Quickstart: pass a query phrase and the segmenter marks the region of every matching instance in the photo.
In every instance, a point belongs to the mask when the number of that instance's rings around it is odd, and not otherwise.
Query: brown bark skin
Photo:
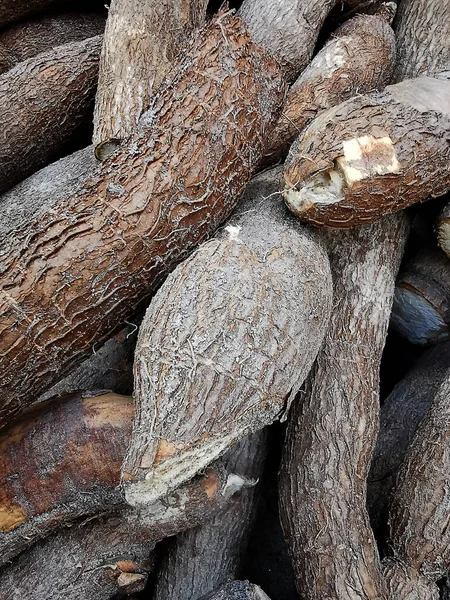
[[[340,27],[325,46],[315,57],[298,78],[289,91],[281,117],[276,127],[269,137],[264,156],[258,168],[263,168],[282,160],[287,156],[290,146],[301,131],[322,111],[334,106],[356,95],[383,88],[390,81],[395,61],[395,42],[394,33],[382,14],[378,16],[364,15],[357,15]]]
[[[88,179],[94,171],[97,165],[92,145],[61,159],[40,170],[15,186],[0,196],[0,241],[9,236],[14,237],[16,229],[24,229],[32,226],[38,215],[50,209],[58,203],[67,200],[75,193],[78,188],[80,180]]]
[[[269,598],[260,587],[247,581],[233,581],[223,586],[218,590],[201,598],[201,600],[270,600]]]
[[[60,45],[83,40],[102,34],[105,27],[105,17],[96,13],[66,13],[60,15],[40,17],[30,21],[13,26],[0,33],[0,44],[8,53],[10,61],[9,68],[20,62],[52,49]],[[8,69],[2,68],[0,63],[0,73]]]
[[[450,187],[450,147],[448,140],[450,133],[450,81],[424,77],[386,87],[385,91],[356,97],[321,114],[302,134],[292,148],[286,162],[284,198],[289,208],[303,220],[318,225],[336,228],[347,228],[373,221],[386,214],[396,212],[413,204],[444,194]]]
[[[70,395],[30,408],[19,421],[12,424],[2,432],[0,440],[0,560],[2,564],[39,539],[81,516],[107,511],[122,503],[123,499],[117,486],[120,478],[120,468],[129,440],[134,409],[131,398],[110,393],[103,393],[97,396]]]
[[[430,408],[418,427],[398,474],[389,513],[389,533],[388,546],[391,559],[387,566],[387,571],[396,583],[392,587],[392,600],[402,599],[406,596],[402,591],[402,587],[412,588],[413,579],[421,579],[423,590],[416,587],[414,594],[407,597],[421,599],[438,597],[435,582],[442,578],[450,568],[450,533],[448,529],[448,475],[450,467],[450,409],[448,400],[450,392],[450,374],[448,373],[434,398]]]
[[[55,396],[80,390],[84,392],[103,389],[112,391],[118,394],[131,395],[133,390],[133,364],[138,328],[142,318],[138,318],[128,324],[101,347],[97,351],[94,347],[92,355],[72,372],[39,397],[38,402],[43,402]]]
[[[153,108],[141,122],[140,129],[121,150],[103,162],[90,181],[80,183],[80,190],[68,200],[58,202],[29,226],[16,231],[4,241],[0,254],[2,276],[0,333],[1,337],[0,382],[0,423],[32,401],[73,366],[87,356],[92,345],[105,339],[147,299],[166,273],[224,220],[235,206],[262,152],[264,136],[280,109],[285,90],[280,67],[251,41],[240,19],[224,13],[206,26],[158,96]]]
[[[112,0],[109,10],[102,51],[99,79],[94,116],[94,133],[93,140],[98,158],[105,159],[108,147],[111,151],[115,146],[110,142],[124,139],[134,130],[142,113],[150,107],[152,97],[173,65],[175,59],[186,46],[190,35],[193,30],[201,26],[205,22],[207,0],[164,0],[157,2],[138,0]]]
[[[438,242],[439,245],[448,257],[450,258],[450,204],[447,204],[443,209],[438,218],[436,224],[436,230]]]
[[[450,67],[450,5],[447,0],[402,0],[399,5],[395,26],[398,51],[398,58],[395,71],[395,79],[399,81],[425,74],[435,74]]]
[[[294,405],[289,418],[280,476],[280,514],[296,576],[300,596],[305,600],[340,599],[388,599],[377,552],[366,509],[366,481],[378,427],[378,410],[379,367],[387,330],[396,274],[399,267],[406,236],[405,217],[397,214],[370,226],[338,234],[329,232],[324,236],[327,241],[334,280],[334,295],[336,303],[324,344],[308,379],[305,390]]]
[[[0,126],[4,140],[0,148],[0,191],[7,189],[50,161],[80,124],[85,121],[92,107],[97,79],[99,58],[102,40],[101,35],[86,40],[64,45],[27,60],[0,76]]]
[[[0,576],[0,600],[79,600],[83,598],[91,600],[108,600],[117,594],[121,596],[142,590],[152,566],[151,552],[158,541],[205,522],[225,507],[232,495],[247,483],[218,463],[206,471],[205,475],[192,481],[157,503],[138,512],[126,507],[115,515],[97,520],[88,519],[39,542],[29,550],[22,553]]]
[[[259,500],[260,488],[258,482],[262,475],[267,449],[267,430],[261,430],[242,440],[227,452],[223,459],[227,469],[242,476],[254,484],[233,496],[224,510],[219,513],[210,521],[177,536],[165,547],[158,573],[154,600],[196,600],[236,577],[239,569],[242,555],[245,550]]]
[[[389,501],[396,475],[419,424],[428,410],[439,388],[450,368],[450,342],[446,342],[426,351],[405,378],[397,384],[381,407],[380,418],[380,428],[373,456],[368,482],[367,504],[372,525],[375,531],[385,535],[387,522]]]
[[[411,259],[397,280],[391,319],[391,324],[395,330],[412,343],[420,345],[427,345],[434,344],[450,339],[450,260],[440,249],[421,249],[418,254]]]
[[[123,482],[127,501],[134,506],[156,499],[187,480],[247,434],[262,428],[282,416],[307,374],[318,351],[328,323],[332,292],[328,258],[316,237],[291,217],[278,197],[281,182],[279,169],[261,175],[250,185],[237,211],[221,231],[172,272],[154,297],[141,325],[135,357],[135,390],[136,412],[131,443],[123,467]]]

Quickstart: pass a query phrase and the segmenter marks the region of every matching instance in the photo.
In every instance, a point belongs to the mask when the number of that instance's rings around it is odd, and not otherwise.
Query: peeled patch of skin
[[[355,97],[323,113],[306,129],[293,146],[286,162],[284,199],[290,210],[302,219],[313,224],[337,228],[347,228],[376,220],[384,215],[399,211],[412,204],[441,195],[450,189],[450,146],[447,141],[450,134],[450,81],[424,77],[387,87],[384,92]]]

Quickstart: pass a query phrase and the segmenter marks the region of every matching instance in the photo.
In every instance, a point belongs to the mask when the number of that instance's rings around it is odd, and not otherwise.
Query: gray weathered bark
[[[380,415],[380,428],[373,456],[371,468],[368,480],[368,494],[367,503],[372,525],[375,531],[385,533],[387,522],[387,514],[391,492],[397,472],[402,462],[417,428],[430,406],[441,384],[450,368],[450,343],[444,343],[426,351],[417,363],[405,377],[397,384],[383,404]]]
[[[413,344],[424,345],[434,344],[450,339],[450,260],[441,250],[433,248],[423,248],[409,261],[397,280],[391,319],[391,323],[394,329]]]
[[[378,410],[379,366],[387,332],[396,276],[400,263],[406,238],[405,217],[396,215],[372,225],[340,233],[324,232],[333,273],[335,305],[323,347],[309,376],[305,390],[299,397],[290,414],[280,476],[280,503],[281,519],[296,574],[299,593],[306,600],[329,598],[342,600],[387,599],[378,556],[366,509],[366,481],[378,427]]]
[[[394,32],[386,20],[385,12],[380,9],[380,15],[357,15],[339,27],[325,46],[315,57],[302,73],[290,89],[280,119],[273,132],[269,135],[264,156],[259,167],[265,167],[285,158],[292,143],[301,131],[322,111],[334,106],[355,95],[382,88],[390,81],[395,60],[395,43]]]
[[[395,25],[397,44],[398,48],[395,75],[396,80],[400,81],[426,74],[434,74],[450,68],[450,5],[447,0],[401,0]]]
[[[186,46],[189,37],[193,30],[203,25],[206,13],[207,0],[161,0],[157,2],[150,0],[112,0],[108,15],[108,19],[103,44],[94,118],[94,132],[93,141],[98,158],[104,159],[114,147],[114,143],[128,137],[135,128],[142,113],[150,107],[152,98],[166,75],[174,64],[175,59]]]
[[[250,583],[247,581],[235,581],[225,585],[218,590],[203,597],[201,600],[270,600],[260,587]]]
[[[288,405],[302,384],[318,351],[327,326],[331,305],[331,281],[328,259],[316,236],[290,217],[279,199],[280,169],[259,175],[249,187],[237,211],[221,231],[172,272],[154,297],[141,326],[135,358],[135,387],[136,413],[131,444],[123,467],[126,498],[132,504],[140,504],[159,497],[188,479],[246,434],[264,427],[284,414]]]
[[[10,567],[5,568],[0,576],[0,600],[79,600],[83,598],[91,600],[109,600],[116,593],[120,595],[141,589],[152,566],[150,555],[157,541],[204,522],[224,508],[233,494],[247,484],[244,478],[228,471],[219,462],[207,470],[205,475],[180,488],[162,500],[138,512],[126,507],[115,515],[97,520],[89,519],[68,529],[64,529],[21,554]]]
[[[3,141],[0,147],[0,191],[7,189],[53,159],[59,150],[79,125],[86,121],[94,99],[102,37],[97,36],[86,40],[63,45],[25,61],[0,76],[0,125]]]
[[[262,474],[267,448],[267,431],[263,430],[249,436],[230,449],[222,459],[228,470],[238,474],[253,482],[253,486],[243,490],[232,498],[225,509],[219,513],[210,521],[177,536],[166,546],[158,572],[154,600],[196,600],[237,576],[241,558],[248,541],[249,532],[255,516],[260,492],[259,480]]]
[[[388,552],[390,557],[386,562],[386,572],[391,584],[391,596],[393,600],[400,600],[405,597],[405,589],[414,590],[414,598],[420,599],[439,598],[439,593],[436,584],[450,569],[450,536],[448,503],[449,499],[448,474],[450,469],[450,405],[448,400],[450,393],[450,372],[446,376],[433,400],[430,408],[418,427],[401,466],[398,472],[389,511],[389,525]]]
[[[103,33],[105,25],[105,17],[96,13],[65,13],[58,15],[49,15],[31,20],[11,27],[0,33],[0,47],[6,51],[9,59],[7,68],[0,68],[0,73],[27,59],[31,58],[40,53],[48,51],[60,45],[83,40]]]

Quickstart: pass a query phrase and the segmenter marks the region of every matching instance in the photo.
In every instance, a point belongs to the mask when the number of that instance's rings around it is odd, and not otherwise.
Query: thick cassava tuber
[[[304,600],[341,599],[387,599],[378,556],[366,509],[366,481],[378,427],[379,401],[378,397],[380,361],[387,331],[396,275],[399,267],[406,236],[405,217],[396,214],[369,226],[342,233],[324,232],[323,237],[329,251],[334,284],[335,303],[331,318],[331,324],[304,390],[291,410],[282,460],[280,480],[280,515],[296,576],[300,595]]]
[[[215,238],[205,243],[189,258],[172,272],[154,297],[141,325],[135,357],[135,388],[136,412],[131,443],[123,468],[123,483],[127,500],[133,506],[161,497],[191,477],[242,437],[265,426],[283,415],[307,374],[320,346],[328,323],[331,301],[331,279],[328,260],[316,237],[291,217],[277,197],[281,184],[280,169],[260,175],[250,186],[237,211]]]
[[[72,42],[79,41],[101,34],[105,26],[105,17],[96,13],[66,13],[59,15],[42,17],[16,25],[0,33],[0,48],[6,52],[9,58],[9,65],[4,69],[0,60],[0,72],[7,70],[16,64],[44,52],[51,50],[57,46]]]
[[[126,138],[135,129],[141,114],[149,108],[153,96],[175,61],[175,57],[184,49],[193,30],[204,23],[206,12],[207,0],[162,0],[158,2],[135,0],[112,0],[108,15],[101,58],[99,80],[94,117],[94,133],[93,140],[98,158],[104,159],[122,139]]]
[[[323,110],[328,109],[352,97],[357,93],[365,93],[377,88],[383,88],[390,80],[395,60],[395,45],[394,34],[380,9],[381,15],[358,15],[339,27],[331,39],[315,57],[289,90],[283,111],[278,124],[270,135],[260,167],[267,166],[285,158],[292,143],[301,131]]]
[[[395,71],[395,79],[399,81],[425,74],[435,74],[450,67],[450,5],[447,0],[402,0],[399,4],[399,9],[395,25],[398,50],[398,58]]]
[[[372,526],[380,539],[386,532],[388,506],[396,475],[418,426],[424,416],[427,412],[440,386],[450,369],[450,341],[427,350],[413,368],[394,388],[382,405],[380,415],[380,427],[374,452],[368,482],[367,503]]]
[[[234,581],[225,585],[218,590],[201,598],[201,600],[270,600],[268,597],[260,587],[247,581]]]
[[[0,575],[0,600],[79,600],[83,598],[91,600],[109,600],[116,594],[121,597],[142,589],[152,565],[151,552],[158,541],[205,522],[225,507],[231,496],[249,483],[236,473],[230,473],[219,462],[200,476],[162,500],[137,512],[128,507],[123,509],[115,515],[97,520],[88,519],[62,530],[24,552]]]
[[[228,471],[239,474],[249,481],[252,485],[233,496],[224,510],[220,512],[210,521],[176,536],[165,548],[159,567],[154,600],[197,600],[205,594],[214,590],[237,576],[242,556],[247,544],[249,533],[257,508],[260,490],[259,480],[262,475],[267,448],[267,431],[263,430],[253,434],[237,443],[222,459]]]
[[[118,486],[121,465],[130,437],[133,409],[132,398],[103,392],[101,395],[85,397],[81,394],[74,394],[31,407],[21,418],[3,431],[0,440],[0,560],[2,565],[35,541],[79,517],[112,510],[123,502]]]
[[[86,120],[94,99],[102,37],[98,36],[83,41],[66,44],[27,60],[0,76],[0,126],[4,140],[0,147],[0,191],[7,189],[52,159],[76,128]]]
[[[347,228],[373,221],[386,214],[396,212],[414,203],[424,201],[443,194],[450,188],[450,147],[448,140],[450,133],[450,80],[421,77],[389,86],[384,91],[355,97],[319,115],[293,145],[286,163],[284,198],[289,208],[303,220],[314,224],[337,228]]]
[[[205,27],[157,97],[153,108],[141,121],[140,128],[117,153],[103,162],[90,181],[80,181],[79,191],[70,198],[59,201],[31,223],[4,238],[0,252],[2,275],[0,297],[1,356],[0,361],[0,424],[17,412],[88,355],[93,344],[104,340],[147,299],[166,273],[224,220],[233,209],[261,155],[265,137],[280,108],[285,89],[281,67],[250,39],[242,19],[223,13]]]
[[[450,406],[448,401],[450,393],[450,373],[448,373],[434,398],[430,408],[418,427],[404,460],[398,472],[389,513],[389,529],[388,548],[390,557],[386,565],[386,572],[390,582],[391,596],[392,600],[400,600],[404,598],[427,599],[440,597],[435,582],[442,578],[450,570],[450,539],[448,503],[448,475],[450,467]],[[412,590],[413,595],[408,596],[404,590]]]
[[[432,248],[422,250],[410,260],[397,280],[391,319],[392,327],[412,343],[420,345],[435,344],[449,339],[450,335],[450,260],[441,250]]]

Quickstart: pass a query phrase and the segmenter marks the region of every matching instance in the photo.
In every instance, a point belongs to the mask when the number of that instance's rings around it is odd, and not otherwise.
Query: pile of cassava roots
[[[450,0],[231,0],[66,0],[0,0],[0,600],[450,600]]]

